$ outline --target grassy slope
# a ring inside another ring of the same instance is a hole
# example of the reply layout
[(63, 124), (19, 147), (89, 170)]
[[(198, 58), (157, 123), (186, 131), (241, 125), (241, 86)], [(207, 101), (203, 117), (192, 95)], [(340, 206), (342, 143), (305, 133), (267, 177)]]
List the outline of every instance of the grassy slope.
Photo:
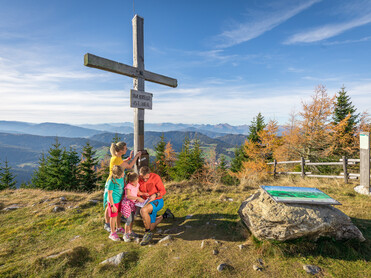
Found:
[[(231, 276), (236, 277), (302, 277), (307, 275), (302, 268), (302, 264), (316, 264), (324, 270), (319, 276), (328, 277), (371, 277), (370, 261), (371, 255), (371, 206), (370, 197), (355, 194), (351, 185), (343, 185), (341, 181), (311, 180), (285, 178), (268, 184), (283, 185), (302, 185), (319, 188), (342, 203), (339, 208), (350, 216), (363, 233), (366, 239), (364, 243), (350, 242), (334, 242), (330, 239), (323, 239), (316, 243), (301, 241), (288, 243), (266, 242), (257, 242), (241, 224), (237, 212), (242, 201), (256, 190), (252, 187), (233, 188), (217, 186), (201, 190), (199, 186), (187, 184), (167, 184), (168, 193), (165, 199), (165, 206), (170, 208), (177, 216), (176, 221), (167, 220), (160, 224), (159, 228), (175, 236), (175, 240), (166, 246), (162, 243), (156, 243), (162, 236), (156, 235), (152, 246), (142, 247), (135, 243), (114, 242), (108, 239), (108, 234), (102, 227), (103, 215), (101, 202), (95, 205), (88, 200), (101, 198), (101, 192), (91, 194), (59, 192), (45, 192), (37, 190), (0, 191), (0, 209), (15, 203), (22, 205), (20, 209), (8, 212), (0, 211), (0, 277), (73, 277), (80, 276), (113, 277), (195, 277)], [(100, 262), (121, 252), (130, 252), (119, 267), (98, 265)], [(50, 212), (62, 195), (67, 198), (66, 211), (57, 213)], [(261, 272), (255, 272), (252, 267), (258, 258), (263, 259), (266, 268)], [(219, 273), (216, 268), (222, 262), (230, 263), (235, 269)], [(135, 223), (134, 230), (142, 235), (143, 227), (139, 218)], [(55, 254), (67, 250), (71, 250), (65, 254), (53, 259), (45, 259), (49, 255)], [(247, 244), (246, 248), (239, 250), (238, 244)], [(219, 255), (213, 255), (212, 249), (218, 249)], [(222, 201), (225, 197), (232, 198), (234, 201)], [(205, 239), (205, 248), (199, 248)], [(192, 214), (190, 219), (185, 218)], [(46, 199), (50, 201), (40, 202)]]

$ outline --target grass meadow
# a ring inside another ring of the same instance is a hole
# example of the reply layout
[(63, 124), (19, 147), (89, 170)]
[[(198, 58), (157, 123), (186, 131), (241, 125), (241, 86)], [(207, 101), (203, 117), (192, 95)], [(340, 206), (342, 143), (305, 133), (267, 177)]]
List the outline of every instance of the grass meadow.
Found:
[[(302, 179), (298, 177), (283, 177), (278, 179), (265, 181), (266, 185), (298, 186), (317, 187), (343, 204), (337, 207), (351, 217), (352, 221), (362, 232), (367, 241), (361, 243), (353, 241), (337, 242), (330, 238), (323, 238), (316, 242), (301, 240), (283, 243), (272, 241), (258, 241), (249, 232), (241, 222), (237, 212), (242, 201), (255, 192), (260, 184), (251, 182), (238, 186), (203, 186), (188, 182), (166, 184), (165, 208), (170, 208), (176, 216), (175, 220), (165, 220), (159, 225), (152, 244), (148, 246), (141, 246), (134, 242), (114, 242), (108, 239), (108, 232), (103, 229), (102, 192), (80, 193), (26, 189), (0, 191), (0, 277), (248, 277), (311, 277), (303, 269), (303, 264), (315, 264), (323, 270), (315, 276), (322, 277), (371, 277), (371, 197), (360, 195), (354, 192), (353, 188), (356, 184), (344, 184), (342, 180), (312, 179)], [(128, 252), (119, 266), (103, 265), (99, 263), (122, 252)], [(140, 218), (136, 218), (133, 231), (143, 235), (143, 225)], [(257, 271), (252, 268), (259, 258), (263, 261), (263, 271)], [(233, 267), (219, 272), (216, 267), (222, 263), (227, 263)], [(157, 242), (167, 234), (173, 235), (173, 240), (162, 243)], [(21, 208), (11, 211), (2, 211), (11, 204), (18, 204)], [(65, 212), (51, 212), (55, 206), (64, 206)], [(66, 197), (66, 202), (61, 202), (61, 197)], [(90, 200), (99, 200), (98, 204)], [(246, 247), (240, 249), (241, 243)], [(57, 255), (51, 258), (46, 258), (52, 255)]]

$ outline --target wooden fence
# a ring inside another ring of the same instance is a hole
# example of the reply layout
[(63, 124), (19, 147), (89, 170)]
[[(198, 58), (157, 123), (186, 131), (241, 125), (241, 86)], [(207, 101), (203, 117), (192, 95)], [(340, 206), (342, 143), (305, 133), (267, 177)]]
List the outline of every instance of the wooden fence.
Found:
[[(359, 178), (360, 174), (354, 173), (348, 173), (348, 165), (354, 165), (360, 163), (360, 159), (349, 159), (343, 156), (344, 157), (338, 161), (340, 162), (310, 162), (310, 160), (305, 160), (302, 157), (301, 160), (295, 161), (280, 161), (274, 160), (274, 162), (266, 163), (272, 165), (273, 165), (273, 174), (275, 178), (279, 174), (294, 174), (301, 175), (304, 179), (304, 177), (325, 178), (339, 178), (344, 179), (344, 183), (348, 183), (348, 179), (355, 179)], [(315, 175), (310, 172), (305, 172), (305, 166), (311, 166), (309, 165), (316, 166), (324, 165), (337, 166), (343, 166), (343, 172), (338, 175)], [(294, 163), (301, 163), (301, 172), (277, 172), (277, 164), (292, 164)]]

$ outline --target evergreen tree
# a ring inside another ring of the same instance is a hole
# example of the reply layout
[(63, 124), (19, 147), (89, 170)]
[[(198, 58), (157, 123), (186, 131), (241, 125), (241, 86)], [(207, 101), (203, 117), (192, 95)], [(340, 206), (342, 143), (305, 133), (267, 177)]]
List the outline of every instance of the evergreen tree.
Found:
[(184, 140), (182, 147), (182, 151), (179, 153), (178, 158), (173, 169), (172, 175), (174, 180), (181, 181), (189, 178), (191, 174), (189, 174), (189, 167), (190, 147), (190, 142), (187, 136)]
[(98, 160), (94, 157), (96, 153), (93, 149), (93, 147), (87, 142), (83, 149), (82, 154), (82, 161), (81, 161), (79, 166), (80, 170), (79, 178), (80, 182), (80, 189), (83, 191), (92, 191), (96, 189), (98, 179), (99, 179), (95, 169), (98, 164)]
[(203, 152), (201, 148), (200, 147), (200, 142), (198, 139), (194, 139), (194, 144), (190, 154), (190, 171), (192, 174), (201, 170), (202, 170), (203, 167), (205, 162), (203, 156)]
[(121, 137), (119, 136), (117, 132), (116, 131), (115, 135), (112, 140), (112, 143), (117, 143), (121, 141)]
[(230, 170), (235, 173), (239, 172), (241, 170), (242, 166), (242, 162), (248, 160), (248, 156), (245, 154), (244, 149), (244, 144), (241, 145), (241, 146), (235, 149), (235, 155), (233, 159), (231, 161), (231, 166)]
[(162, 134), (160, 138), (160, 140), (155, 147), (155, 153), (156, 151), (155, 158), (155, 169), (157, 173), (157, 174), (166, 179), (167, 175), (168, 176), (166, 164), (165, 159), (165, 151), (166, 143), (164, 139), (164, 134)]
[(9, 189), (16, 189), (16, 184), (15, 177), (11, 171), (11, 167), (8, 164), (7, 158), (5, 161), (5, 166), (1, 168), (0, 177), (0, 190)]
[(47, 168), (45, 155), (43, 152), (41, 156), (39, 159), (39, 165), (37, 169), (38, 170), (35, 170), (31, 179), (31, 183), (33, 187), (37, 188), (46, 189), (48, 185), (47, 181), (48, 179)]
[(60, 178), (62, 179), (63, 187), (63, 189), (70, 190), (77, 190), (79, 187), (79, 165), (78, 167), (80, 160), (78, 154), (75, 149), (71, 148), (70, 149), (69, 151), (64, 150), (62, 154), (62, 168), (63, 174)]
[[(237, 185), (238, 183), (238, 179), (234, 177), (231, 176), (228, 172), (227, 164), (225, 156), (222, 154), (220, 157), (219, 163), (217, 167), (217, 171), (218, 171), (221, 178), (220, 179), (221, 183), (227, 185)], [(241, 168), (242, 164), (240, 167)]]
[(345, 91), (345, 87), (340, 88), (342, 89), (338, 93), (336, 97), (335, 110), (334, 108), (333, 119), (333, 120), (336, 126), (338, 124), (348, 116), (349, 113), (351, 115), (345, 128), (345, 132), (348, 133), (354, 133), (357, 125), (360, 114), (356, 113), (356, 109), (352, 103), (349, 96), (347, 95), (347, 91)]
[(247, 138), (248, 139), (254, 142), (260, 142), (259, 135), (258, 137), (258, 132), (259, 132), (264, 129), (266, 125), (264, 122), (264, 118), (260, 112), (259, 112), (257, 116), (254, 118), (253, 119), (249, 128), (249, 134)]
[(46, 173), (47, 175), (46, 180), (46, 184), (44, 188), (48, 190), (63, 190), (64, 188), (64, 180), (63, 175), (64, 177), (63, 162), (63, 151), (59, 142), (58, 143), (58, 141), (57, 137), (55, 142), (50, 149), (49, 148), (48, 155), (46, 161)]

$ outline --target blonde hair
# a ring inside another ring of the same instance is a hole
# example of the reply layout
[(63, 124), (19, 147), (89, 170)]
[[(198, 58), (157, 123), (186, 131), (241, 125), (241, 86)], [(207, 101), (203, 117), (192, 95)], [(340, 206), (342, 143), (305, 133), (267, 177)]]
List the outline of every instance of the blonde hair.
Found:
[(117, 143), (112, 143), (110, 148), (110, 152), (112, 156), (117, 156), (118, 152), (124, 150), (126, 146), (126, 143), (124, 142), (119, 142)]
[(112, 179), (114, 182), (115, 180), (120, 178), (124, 172), (124, 169), (120, 166), (118, 165), (114, 165), (112, 169), (112, 173), (110, 175), (108, 179)]
[(127, 175), (127, 183), (131, 183), (138, 179), (138, 174), (134, 172), (129, 172)]

